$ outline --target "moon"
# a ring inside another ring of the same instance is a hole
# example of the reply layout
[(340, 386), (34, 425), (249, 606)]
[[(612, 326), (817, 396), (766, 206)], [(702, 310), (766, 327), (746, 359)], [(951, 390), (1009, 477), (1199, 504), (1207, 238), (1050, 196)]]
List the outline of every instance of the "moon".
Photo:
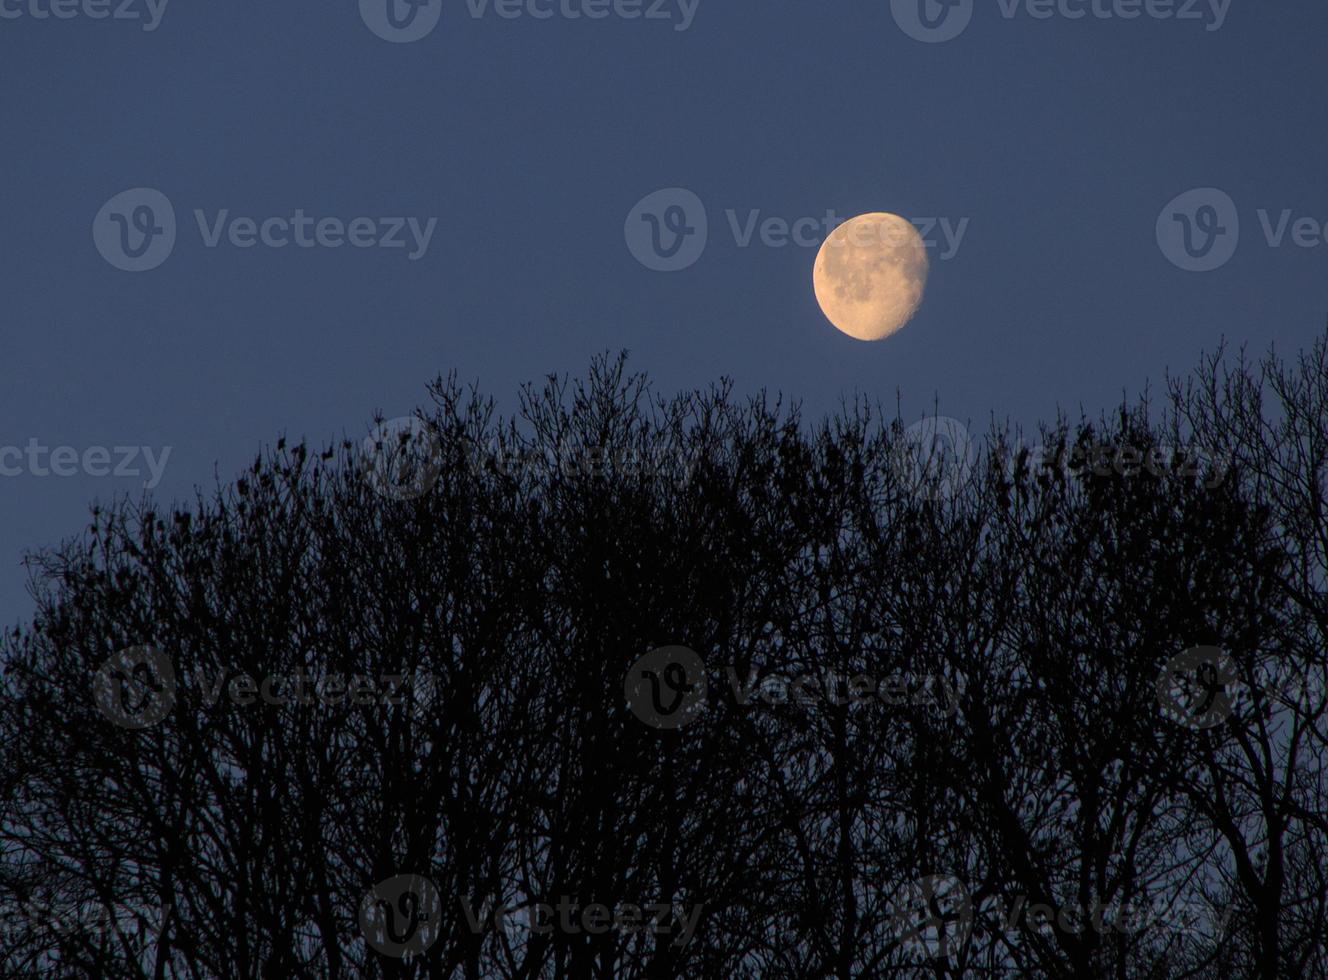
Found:
[(870, 213), (853, 218), (837, 227), (827, 238), (816, 257), (813, 274), (814, 291), (822, 312), (834, 327), (851, 337), (865, 341), (878, 341), (895, 333), (911, 319), (922, 302), (929, 266), (924, 242), (911, 221), (890, 213)]

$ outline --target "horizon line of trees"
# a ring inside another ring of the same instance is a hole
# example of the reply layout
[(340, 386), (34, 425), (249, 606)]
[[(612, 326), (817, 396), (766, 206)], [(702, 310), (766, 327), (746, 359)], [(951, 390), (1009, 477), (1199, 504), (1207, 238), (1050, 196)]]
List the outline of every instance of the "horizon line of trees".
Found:
[[(1161, 408), (1144, 399), (1099, 419), (1045, 425), (1033, 450), (1015, 430), (994, 426), (979, 446), (948, 425), (909, 426), (859, 401), (812, 425), (777, 398), (736, 398), (729, 383), (664, 398), (620, 358), (597, 358), (586, 378), (525, 388), (516, 418), (500, 418), (490, 400), (440, 377), (415, 420), (321, 450), (280, 441), (237, 478), (184, 507), (120, 501), (96, 510), (82, 537), (31, 558), (37, 615), (4, 636), (0, 682), (0, 975), (162, 978), (693, 978), (1012, 977), (1290, 980), (1328, 975), (1328, 332), (1292, 361), (1214, 354), (1169, 384)], [(279, 696), (295, 676), (315, 677), (311, 697)]]

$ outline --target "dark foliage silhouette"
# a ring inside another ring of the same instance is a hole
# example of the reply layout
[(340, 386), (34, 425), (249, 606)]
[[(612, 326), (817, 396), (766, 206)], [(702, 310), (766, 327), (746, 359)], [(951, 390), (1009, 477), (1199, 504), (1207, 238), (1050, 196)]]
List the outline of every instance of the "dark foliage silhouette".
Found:
[[(1142, 401), (1106, 418), (1046, 426), (1035, 450), (1007, 426), (944, 466), (901, 423), (859, 403), (814, 426), (777, 400), (736, 398), (728, 385), (662, 399), (618, 359), (597, 360), (586, 380), (526, 389), (518, 419), (500, 419), (489, 401), (441, 378), (414, 424), (382, 427), (377, 444), (314, 449), (281, 441), (239, 478), (184, 508), (120, 502), (95, 512), (85, 535), (32, 561), (39, 614), (6, 638), (0, 705), (0, 974), (16, 977), (909, 977), (1296, 978), (1328, 976), (1328, 808), (1324, 778), (1328, 608), (1328, 336), (1293, 363), (1215, 356), (1169, 386), (1163, 409)], [(671, 728), (659, 721), (699, 680), (680, 665), (632, 669), (645, 654), (685, 646), (704, 664), (705, 702)], [(613, 927), (588, 928), (580, 909), (610, 909)]]

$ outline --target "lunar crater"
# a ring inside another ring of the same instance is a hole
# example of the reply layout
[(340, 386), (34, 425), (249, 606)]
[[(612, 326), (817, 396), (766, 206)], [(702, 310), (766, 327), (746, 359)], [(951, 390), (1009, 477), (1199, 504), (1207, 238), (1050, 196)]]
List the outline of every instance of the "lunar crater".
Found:
[(873, 213), (851, 219), (834, 230), (822, 246), (815, 263), (813, 275), (815, 295), (822, 310), (831, 324), (847, 335), (863, 341), (880, 340), (898, 331), (914, 316), (924, 296), (929, 264), (922, 238), (912, 223), (895, 214)]

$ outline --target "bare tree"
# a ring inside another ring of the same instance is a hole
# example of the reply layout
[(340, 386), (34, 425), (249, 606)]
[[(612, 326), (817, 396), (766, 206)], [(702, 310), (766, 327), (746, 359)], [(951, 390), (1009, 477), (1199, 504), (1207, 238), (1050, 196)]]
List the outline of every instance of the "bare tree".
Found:
[(1158, 419), (1147, 400), (1100, 420), (1049, 424), (1032, 450), (1007, 428), (941, 466), (903, 421), (859, 403), (814, 426), (778, 399), (737, 399), (728, 383), (666, 399), (614, 359), (598, 359), (586, 379), (525, 388), (517, 416), (501, 419), (486, 398), (439, 378), (426, 411), (321, 451), (280, 441), (238, 478), (182, 507), (122, 502), (97, 510), (83, 536), (32, 560), (39, 613), (6, 638), (0, 717), (0, 971), (8, 976), (247, 977), (1189, 977), (1325, 975), (1325, 631), (1328, 336), (1293, 366), (1211, 360), (1173, 386)]

